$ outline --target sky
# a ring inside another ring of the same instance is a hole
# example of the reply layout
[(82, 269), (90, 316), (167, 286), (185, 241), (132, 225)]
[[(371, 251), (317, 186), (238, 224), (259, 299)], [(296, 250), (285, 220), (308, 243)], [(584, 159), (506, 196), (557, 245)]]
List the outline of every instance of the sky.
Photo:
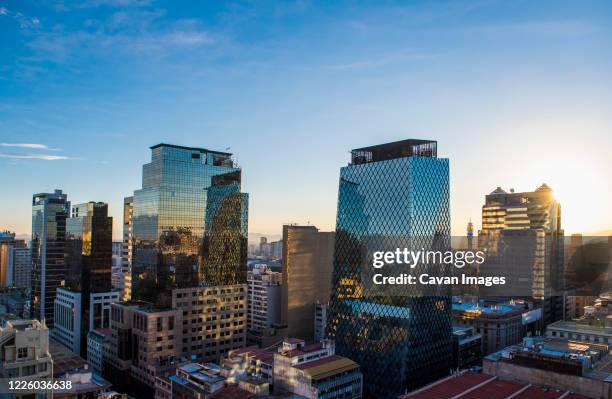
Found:
[(115, 239), (121, 236), (122, 200), (141, 186), (142, 165), (150, 161), (150, 146), (161, 142), (220, 150), (230, 149), (243, 171), (243, 190), (250, 195), (249, 232), (278, 235), (283, 223), (311, 223), (327, 231), (335, 228), (339, 168), (348, 163), (350, 149), (409, 138), (438, 139), (438, 156), (450, 158), (452, 234), (463, 234), (470, 218), (478, 229), (484, 196), (499, 186), (528, 192), (547, 182), (562, 205), (565, 233), (612, 230), (612, 3), (605, 1), (409, 1), (190, 2), (142, 0), (0, 1), (0, 228), (26, 235), (31, 231), (31, 194), (63, 189), (74, 204), (91, 200), (108, 202), (114, 221)]

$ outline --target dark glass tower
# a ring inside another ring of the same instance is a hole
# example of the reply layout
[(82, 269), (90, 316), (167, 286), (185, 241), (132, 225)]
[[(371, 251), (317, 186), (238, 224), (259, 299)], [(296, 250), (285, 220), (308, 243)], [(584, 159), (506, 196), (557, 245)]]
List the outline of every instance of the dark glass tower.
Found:
[(160, 308), (170, 307), (172, 299), (172, 288), (191, 287), (198, 286), (204, 275), (202, 256), (203, 239), (206, 231), (205, 222), (211, 218), (207, 213), (207, 207), (215, 205), (207, 200), (214, 176), (240, 171), (234, 165), (229, 153), (210, 151), (206, 149), (163, 144), (152, 146), (152, 161), (143, 166), (142, 189), (134, 191), (132, 217), (132, 299), (147, 301)]
[(67, 199), (67, 195), (56, 189), (54, 193), (42, 193), (33, 195), (32, 210), (32, 294), (31, 300), (32, 317), (39, 320), (45, 320), (48, 327), (53, 327), (54, 302), (57, 289), (65, 284), (66, 272), (65, 257), (66, 220), (69, 214), (70, 204)]
[(351, 162), (348, 166), (341, 168), (332, 285), (327, 331), (328, 337), (335, 340), (337, 353), (350, 358), (360, 364), (364, 377), (364, 398), (394, 398), (408, 390), (425, 384), (448, 373), (452, 363), (451, 310), (450, 296), (425, 296), (407, 286), (401, 295), (377, 296), (369, 294), (361, 272), (371, 267), (372, 251), (393, 251), (397, 248), (438, 248), (450, 244), (449, 173), (448, 159), (437, 159), (436, 141), (405, 140), (398, 142), (353, 150)]
[[(94, 293), (109, 292), (111, 288), (112, 238), (112, 217), (108, 217), (108, 204), (101, 202), (90, 202), (73, 206), (71, 217), (67, 219), (66, 234), (66, 265), (68, 273), (66, 285), (68, 289), (80, 292), (82, 300), (81, 307), (83, 312), (81, 338), (81, 355), (86, 356), (87, 344), (87, 334), (89, 329), (90, 311), (90, 294)], [(102, 313), (94, 311), (94, 327), (103, 327), (101, 323)]]
[(210, 285), (246, 284), (247, 271), (248, 223), (248, 194), (241, 193), (241, 175), (240, 170), (212, 177), (212, 185), (207, 190), (207, 196), (205, 226), (205, 233), (203, 245), (203, 254), (202, 275), (200, 279), (203, 283)]

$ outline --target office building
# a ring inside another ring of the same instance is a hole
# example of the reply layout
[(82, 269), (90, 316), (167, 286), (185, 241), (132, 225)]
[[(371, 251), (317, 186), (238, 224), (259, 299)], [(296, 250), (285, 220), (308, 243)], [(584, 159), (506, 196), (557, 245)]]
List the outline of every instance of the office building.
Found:
[(369, 295), (365, 281), (361, 280), (362, 271), (371, 268), (370, 259), (373, 251), (394, 250), (398, 248), (433, 248), (442, 249), (450, 247), (449, 159), (437, 158), (437, 142), (422, 140), (405, 140), (392, 143), (357, 149), (351, 151), (351, 163), (341, 169), (340, 176), (332, 288), (326, 337), (336, 341), (336, 352), (353, 360), (359, 364), (364, 377), (364, 397), (391, 398), (448, 374), (452, 366), (451, 307), (450, 296), (425, 296), (407, 286), (401, 295), (389, 296)]
[(282, 274), (279, 272), (273, 272), (264, 264), (257, 264), (247, 274), (248, 297), (247, 298), (248, 311), (247, 316), (247, 327), (249, 332), (259, 333), (268, 328), (273, 328), (280, 323)]
[(32, 208), (32, 238), (31, 243), (32, 255), (32, 280), (31, 284), (32, 290), (31, 307), (32, 317), (44, 321), (49, 328), (53, 327), (54, 302), (57, 289), (65, 285), (66, 275), (65, 254), (66, 232), (66, 223), (70, 210), (70, 203), (67, 199), (67, 195), (56, 189), (53, 193), (42, 193), (33, 195)]
[(502, 379), (492, 375), (466, 371), (440, 380), (400, 397), (400, 399), (429, 399), (433, 398), (440, 399), (473, 398), (518, 399), (587, 399), (587, 397), (574, 393), (573, 390), (562, 390), (552, 389), (545, 384), (540, 386), (508, 379)]
[(8, 287), (29, 288), (31, 283), (31, 271), (32, 267), (31, 260), (31, 252), (24, 240), (16, 240), (14, 233), (6, 231), (0, 233), (0, 287)]
[(483, 359), (483, 373), (502, 379), (540, 386), (544, 386), (561, 391), (569, 391), (585, 397), (608, 399), (612, 398), (612, 372), (609, 365), (612, 360), (607, 344), (597, 344), (557, 338), (528, 337), (520, 344), (509, 347), (489, 355)]
[(36, 320), (3, 320), (0, 329), (0, 376), (3, 384), (7, 384), (11, 381), (21, 381), (42, 380), (52, 378), (53, 360), (49, 353), (49, 330), (43, 323)]
[(292, 337), (304, 339), (310, 341), (314, 339), (314, 311), (316, 302), (328, 302), (330, 295), (334, 245), (334, 232), (321, 232), (314, 226), (283, 225), (283, 243), (282, 272), (283, 277), (281, 322), (288, 327), (287, 334)]
[(335, 349), (332, 341), (327, 340), (307, 346), (303, 340), (290, 338), (285, 340), (274, 356), (274, 393), (289, 392), (311, 399), (343, 397), (349, 399), (361, 399), (362, 393), (363, 377), (358, 364), (347, 358), (335, 355)]
[(16, 240), (13, 252), (13, 280), (12, 282), (14, 287), (23, 288), (30, 288), (31, 286), (32, 260), (31, 249), (27, 247), (25, 241), (21, 240)]
[(582, 316), (579, 318), (571, 320), (561, 320), (548, 325), (546, 329), (546, 336), (553, 338), (563, 338), (573, 340), (579, 340), (583, 342), (608, 344), (612, 346), (612, 296), (605, 294), (593, 300), (593, 304), (585, 306), (581, 312)]
[[(485, 203), (482, 208), (482, 228), (478, 236), (479, 247), (487, 252), (487, 261), (480, 268), (483, 276), (506, 276), (508, 286), (514, 290), (513, 296), (531, 296), (543, 310), (543, 325), (562, 319), (565, 313), (563, 295), (564, 256), (563, 231), (561, 227), (561, 206), (555, 199), (551, 188), (544, 183), (533, 192), (515, 192), (512, 188), (509, 193), (499, 187), (485, 197)], [(491, 296), (500, 295), (498, 290), (484, 287), (481, 291), (481, 296)]]
[(465, 325), (473, 327), (481, 336), (481, 352), (485, 355), (499, 350), (510, 345), (518, 343), (527, 335), (536, 333), (541, 319), (541, 309), (533, 307), (532, 303), (520, 300), (504, 302), (494, 302), (481, 300), (475, 303), (468, 301), (453, 301), (452, 308), (453, 323), (457, 325)]
[(133, 224), (132, 220), (133, 212), (133, 197), (124, 197), (123, 216), (123, 232), (122, 265), (121, 275), (122, 279), (121, 285), (122, 291), (122, 300), (127, 301), (131, 300), (132, 276), (133, 237)]
[(110, 358), (111, 332), (109, 328), (98, 328), (90, 331), (89, 330), (87, 342), (87, 361), (95, 373), (102, 375), (104, 371), (104, 365), (108, 360), (109, 356)]
[[(87, 335), (90, 329), (89, 319), (100, 320), (103, 315), (90, 313), (94, 307), (90, 300), (90, 296), (95, 293), (107, 293), (111, 291), (112, 239), (112, 217), (108, 217), (108, 204), (101, 202), (89, 202), (72, 206), (71, 215), (67, 220), (66, 235), (66, 264), (67, 272), (66, 285), (69, 290), (80, 293), (80, 308), (83, 314), (75, 317), (82, 317), (79, 347), (81, 356), (86, 358)], [(101, 324), (94, 327), (103, 327)]]
[[(233, 175), (213, 182), (213, 177), (241, 171), (234, 164), (229, 153), (210, 151), (206, 149), (163, 144), (152, 146), (152, 161), (143, 166), (142, 188), (134, 192), (132, 207), (132, 299), (146, 301), (162, 308), (172, 306), (172, 289), (197, 286), (206, 277), (210, 278), (212, 284), (217, 284), (218, 280), (230, 278), (246, 284), (246, 235), (241, 238), (239, 233), (246, 233), (246, 209), (243, 195), (239, 195), (239, 176)], [(229, 228), (226, 238), (241, 246), (229, 254), (222, 245), (223, 239), (221, 227), (213, 233), (206, 231), (205, 226), (216, 222)], [(238, 264), (244, 256), (244, 265)], [(206, 243), (203, 237), (208, 233)], [(232, 270), (237, 266), (241, 270)]]
[(142, 303), (111, 303), (111, 352), (109, 363), (112, 368), (120, 373), (128, 373), (137, 381), (150, 387), (155, 386), (155, 378), (173, 371), (177, 364), (186, 360), (201, 362), (219, 362), (230, 350), (242, 347), (246, 344), (246, 284), (174, 289), (171, 308), (160, 310), (153, 306)]
[(61, 288), (58, 288), (56, 297), (54, 303), (54, 317), (55, 323), (51, 334), (54, 339), (76, 354), (80, 354), (82, 342), (81, 335), (83, 332), (87, 333), (87, 329), (82, 327), (82, 323), (87, 323), (87, 318), (83, 317), (82, 300), (82, 293), (78, 291), (73, 291)]

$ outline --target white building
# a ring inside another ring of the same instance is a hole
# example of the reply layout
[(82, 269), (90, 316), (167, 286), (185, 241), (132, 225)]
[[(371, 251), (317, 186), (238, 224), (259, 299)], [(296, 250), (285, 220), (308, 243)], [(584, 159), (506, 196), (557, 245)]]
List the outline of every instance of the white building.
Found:
[(247, 327), (249, 331), (254, 331), (259, 332), (280, 323), (282, 273), (271, 271), (264, 263), (253, 266), (253, 270), (249, 271), (247, 275), (248, 294), (247, 301), (248, 305), (247, 322)]
[(60, 343), (75, 353), (80, 353), (81, 343), (81, 333), (82, 311), (81, 307), (82, 301), (80, 292), (67, 290), (68, 289), (58, 288), (54, 304), (54, 317), (55, 323), (52, 332), (52, 336)]
[(3, 322), (0, 328), (0, 375), (2, 383), (7, 383), (11, 381), (22, 381), (47, 379), (52, 377), (53, 364), (49, 349), (49, 330), (45, 325), (37, 320), (12, 320)]

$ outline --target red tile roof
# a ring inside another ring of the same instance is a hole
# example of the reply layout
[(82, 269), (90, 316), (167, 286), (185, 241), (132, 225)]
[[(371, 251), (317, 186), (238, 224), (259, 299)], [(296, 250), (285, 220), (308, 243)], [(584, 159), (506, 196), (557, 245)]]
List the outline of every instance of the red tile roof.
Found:
[(484, 374), (468, 372), (459, 375), (451, 376), (433, 383), (406, 395), (402, 396), (402, 399), (449, 399), (455, 397), (462, 399), (556, 399), (563, 397), (563, 399), (587, 399), (586, 397), (565, 391), (560, 391), (552, 389), (547, 389), (533, 386), (524, 383), (501, 380), (496, 377)]

